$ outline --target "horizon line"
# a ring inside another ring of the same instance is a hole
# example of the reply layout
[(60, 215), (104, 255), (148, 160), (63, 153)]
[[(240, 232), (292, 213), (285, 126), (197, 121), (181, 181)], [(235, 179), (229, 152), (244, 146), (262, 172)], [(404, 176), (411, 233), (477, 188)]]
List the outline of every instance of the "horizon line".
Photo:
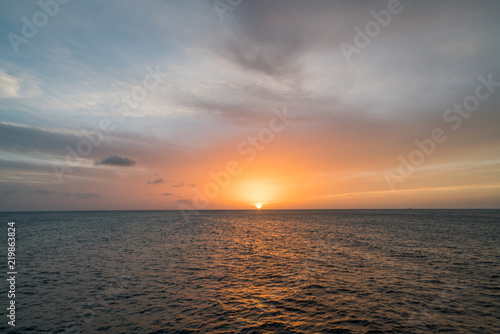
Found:
[(302, 208), (294, 208), (292, 209), (213, 209), (191, 210), (169, 209), (112, 209), (90, 210), (24, 210), (0, 211), (0, 214), (5, 213), (36, 213), (59, 212), (118, 212), (147, 211), (151, 212), (170, 211), (191, 211), (195, 212), (197, 211), (201, 212), (206, 211), (250, 211), (254, 212), (269, 211), (312, 211), (325, 210), (323, 211), (332, 210), (342, 211), (353, 210), (500, 210), (500, 208), (322, 208), (318, 209)]

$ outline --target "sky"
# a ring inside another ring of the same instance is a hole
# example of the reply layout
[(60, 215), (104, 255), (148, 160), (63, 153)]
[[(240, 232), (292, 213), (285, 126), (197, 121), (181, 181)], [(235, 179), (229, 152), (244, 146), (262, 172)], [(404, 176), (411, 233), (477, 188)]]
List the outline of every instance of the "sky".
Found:
[(253, 209), (260, 203), (263, 209), (431, 208), (500, 208), (500, 7), (499, 1), (394, 1), (199, 0), (155, 1), (7, 1), (0, 2), (0, 210), (150, 210)]

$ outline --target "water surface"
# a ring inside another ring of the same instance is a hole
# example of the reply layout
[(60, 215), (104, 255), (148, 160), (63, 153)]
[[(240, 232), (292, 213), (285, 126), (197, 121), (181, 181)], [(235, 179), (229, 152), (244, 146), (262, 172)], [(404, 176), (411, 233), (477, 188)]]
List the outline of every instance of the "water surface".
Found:
[[(186, 220), (176, 211), (1, 213), (0, 217), (6, 228), (0, 237), (1, 245), (6, 245), (7, 220), (16, 220), (18, 266), (16, 331), (23, 333), (390, 333), (448, 332), (453, 333), (500, 333), (500, 210), (294, 210), (290, 211), (205, 211)], [(8, 329), (5, 318), (0, 325), (0, 332)], [(8, 271), (2, 260), (2, 273)]]

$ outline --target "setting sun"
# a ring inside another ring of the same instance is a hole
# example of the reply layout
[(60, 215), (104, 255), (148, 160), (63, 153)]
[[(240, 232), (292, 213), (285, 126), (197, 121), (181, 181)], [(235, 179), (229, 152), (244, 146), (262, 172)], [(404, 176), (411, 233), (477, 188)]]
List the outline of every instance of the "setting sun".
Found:
[(257, 203), (256, 202), (255, 207), (260, 210), (262, 208), (262, 204), (261, 203)]

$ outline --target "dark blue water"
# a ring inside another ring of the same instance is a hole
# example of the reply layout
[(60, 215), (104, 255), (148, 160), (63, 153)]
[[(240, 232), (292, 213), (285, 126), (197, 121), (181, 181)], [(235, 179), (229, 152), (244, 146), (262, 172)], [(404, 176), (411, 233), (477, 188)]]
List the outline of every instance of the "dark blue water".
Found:
[[(28, 333), (383, 333), (500, 333), (500, 210), (307, 210), (303, 211), (206, 211), (187, 220), (177, 211), (0, 213), (2, 254), (1, 271), (6, 278), (7, 221), (16, 221), (17, 247), (16, 329), (11, 332)], [(0, 333), (9, 330), (5, 310), (0, 325)], [(8, 304), (7, 295), (3, 292), (0, 302), (4, 311)], [(7, 280), (3, 279), (2, 291), (7, 291)]]

